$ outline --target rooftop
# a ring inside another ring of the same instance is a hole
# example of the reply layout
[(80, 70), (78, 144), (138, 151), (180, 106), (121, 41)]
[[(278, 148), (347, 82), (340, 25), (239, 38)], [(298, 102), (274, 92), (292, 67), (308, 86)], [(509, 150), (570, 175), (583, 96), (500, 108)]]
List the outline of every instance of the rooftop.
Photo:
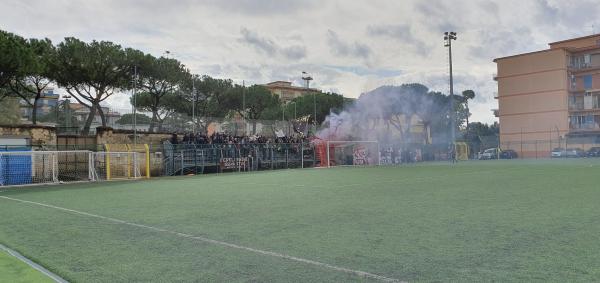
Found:
[(592, 35), (591, 35), (580, 37), (569, 39), (558, 41), (550, 43), (549, 42), (549, 46), (570, 42), (577, 41), (585, 39), (590, 39), (595, 37), (599, 37), (597, 38), (600, 39), (600, 34), (594, 34)]
[[(496, 62), (499, 60), (511, 58), (521, 56), (534, 54), (538, 53), (549, 52), (559, 50), (566, 50), (570, 52), (577, 52), (599, 48), (600, 48), (600, 33), (592, 35), (581, 37), (564, 40), (555, 42), (549, 43), (550, 48), (542, 50), (535, 51), (512, 55), (503, 57), (495, 58), (492, 62)], [(577, 46), (581, 44), (581, 43), (574, 46), (563, 46), (565, 43), (583, 41), (597, 38), (596, 45)], [(560, 46), (553, 47), (556, 45), (562, 45)]]

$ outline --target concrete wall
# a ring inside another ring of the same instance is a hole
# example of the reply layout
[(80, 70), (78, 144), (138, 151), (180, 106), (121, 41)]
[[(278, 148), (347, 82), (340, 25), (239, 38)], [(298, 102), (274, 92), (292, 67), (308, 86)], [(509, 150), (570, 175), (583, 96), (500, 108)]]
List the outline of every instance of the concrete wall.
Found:
[(54, 127), (31, 125), (24, 125), (14, 126), (4, 125), (0, 125), (0, 137), (18, 138), (29, 139), (31, 145), (56, 145), (56, 132)]
[[(134, 134), (132, 130), (124, 130), (114, 129), (106, 127), (98, 127), (96, 130), (96, 144), (134, 144)], [(159, 144), (163, 141), (171, 137), (171, 133), (155, 133), (137, 132), (137, 144)]]

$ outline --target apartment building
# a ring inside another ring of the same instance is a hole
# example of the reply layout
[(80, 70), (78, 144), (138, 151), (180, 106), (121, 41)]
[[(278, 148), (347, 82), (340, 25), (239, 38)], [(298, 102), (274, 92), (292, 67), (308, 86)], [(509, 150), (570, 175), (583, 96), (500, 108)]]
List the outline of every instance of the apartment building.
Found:
[(319, 91), (318, 89), (293, 86), (291, 82), (285, 81), (276, 81), (274, 82), (268, 83), (264, 85), (273, 95), (277, 95), (282, 103), (287, 103), (291, 101), (295, 98), (299, 97), (306, 94), (311, 94)]
[[(37, 105), (37, 118), (49, 114), (52, 108), (56, 107), (59, 99), (59, 94), (55, 92), (54, 88), (48, 87), (43, 90), (40, 98)], [(21, 119), (25, 121), (31, 121), (32, 117), (33, 109), (30, 103), (33, 104), (33, 97), (28, 102), (23, 100), (20, 101), (20, 105)]]
[[(526, 157), (531, 157), (534, 151), (531, 144), (535, 142), (535, 153), (548, 152), (554, 147), (564, 146), (564, 141), (569, 139), (586, 138), (590, 140), (600, 140), (600, 34), (549, 43), (549, 49), (499, 58), (493, 60), (497, 65), (497, 74), (494, 78), (498, 84), (498, 108), (495, 112), (500, 120), (500, 140), (502, 144), (520, 144), (522, 148), (515, 148)], [(527, 147), (523, 151), (524, 141)]]

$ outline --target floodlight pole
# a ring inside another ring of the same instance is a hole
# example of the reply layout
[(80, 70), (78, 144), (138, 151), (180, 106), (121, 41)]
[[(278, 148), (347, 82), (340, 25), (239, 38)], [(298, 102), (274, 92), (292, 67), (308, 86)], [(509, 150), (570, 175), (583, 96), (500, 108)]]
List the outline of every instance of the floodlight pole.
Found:
[(246, 99), (245, 86), (245, 82), (243, 79), (242, 84), (242, 90), (243, 102), (243, 106), (242, 110), (244, 114), (243, 113), (244, 128), (244, 135), (247, 136), (247, 125), (246, 114), (247, 116), (246, 109)]
[(195, 138), (196, 130), (195, 111), (196, 98), (196, 94), (195, 83), (196, 77), (194, 74), (192, 81), (192, 119), (193, 127), (192, 132)]
[(136, 104), (137, 106), (136, 99), (136, 91), (138, 75), (137, 72), (137, 66), (134, 66), (134, 70), (133, 87), (133, 116), (134, 144), (134, 148), (137, 148), (137, 119), (136, 108), (137, 110)]
[(456, 32), (445, 32), (444, 35), (445, 45), (443, 46), (448, 47), (449, 61), (449, 79), (450, 89), (449, 98), (450, 116), (451, 138), (450, 136), (451, 142), (451, 147), (453, 151), (453, 155), (452, 159), (453, 163), (456, 159), (456, 148), (455, 143), (456, 139), (455, 126), (455, 117), (453, 85), (453, 80), (452, 57), (452, 48), (451, 41), (457, 39)]
[[(316, 106), (316, 92), (313, 92), (313, 111), (314, 109), (313, 115), (313, 119), (314, 133), (312, 134), (316, 134), (317, 126), (317, 121), (316, 113), (317, 115)], [(304, 70), (302, 73), (302, 80), (304, 80), (306, 84), (307, 93), (309, 90), (310, 92), (310, 81), (314, 79), (306, 72)]]
[(297, 118), (297, 114), (296, 101), (293, 101), (294, 105), (294, 120), (298, 119)]
[(67, 129), (67, 131), (70, 131), (71, 124), (70, 117), (70, 100), (68, 100), (72, 97), (69, 95), (65, 95), (62, 97), (66, 100), (63, 101), (63, 106), (66, 118), (65, 125)]

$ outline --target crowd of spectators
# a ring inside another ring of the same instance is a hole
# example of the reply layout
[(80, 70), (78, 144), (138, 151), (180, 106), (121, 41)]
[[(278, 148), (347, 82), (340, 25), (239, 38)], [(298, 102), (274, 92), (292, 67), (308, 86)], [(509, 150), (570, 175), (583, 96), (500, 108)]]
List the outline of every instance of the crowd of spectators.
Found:
[(225, 144), (233, 145), (256, 144), (296, 144), (309, 142), (309, 138), (300, 135), (292, 136), (268, 137), (259, 135), (241, 136), (236, 136), (223, 133), (215, 133), (208, 135), (199, 133), (195, 134), (187, 133), (180, 138), (177, 134), (173, 134), (169, 140), (173, 144), (187, 144), (206, 145), (210, 144), (219, 145), (227, 145)]

